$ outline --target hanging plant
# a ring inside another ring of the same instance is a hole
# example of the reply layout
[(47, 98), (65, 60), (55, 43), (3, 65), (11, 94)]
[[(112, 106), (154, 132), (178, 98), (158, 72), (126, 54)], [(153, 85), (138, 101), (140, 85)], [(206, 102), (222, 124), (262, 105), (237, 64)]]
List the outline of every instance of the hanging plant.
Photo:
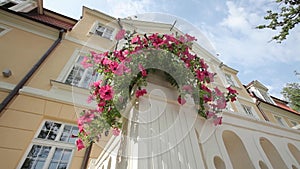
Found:
[(91, 84), (90, 95), (87, 102), (95, 101), (97, 104), (97, 108), (92, 110), (84, 110), (78, 119), (79, 137), (77, 144), (79, 150), (83, 148), (93, 140), (98, 140), (103, 134), (107, 135), (109, 130), (112, 129), (112, 133), (117, 136), (120, 132), (122, 128), (122, 111), (126, 112), (128, 108), (128, 103), (133, 102), (140, 97), (146, 94), (147, 78), (150, 74), (156, 72), (162, 67), (167, 81), (179, 90), (178, 104), (183, 105), (186, 103), (186, 96), (189, 95), (193, 98), (198, 110), (198, 114), (205, 118), (212, 118), (215, 125), (220, 125), (222, 121), (221, 111), (226, 108), (227, 102), (236, 100), (237, 91), (228, 86), (226, 94), (222, 92), (216, 87), (210, 89), (209, 84), (214, 81), (215, 73), (209, 72), (207, 64), (196, 54), (191, 53), (192, 43), (197, 39), (187, 34), (176, 37), (170, 34), (160, 34), (156, 33), (149, 35), (146, 34), (141, 36), (122, 29), (117, 34), (115, 38), (121, 46), (120, 50), (109, 51), (102, 53), (98, 53), (91, 51), (89, 55), (84, 58), (82, 64), (85, 68), (92, 67), (98, 73), (102, 75), (102, 79)]

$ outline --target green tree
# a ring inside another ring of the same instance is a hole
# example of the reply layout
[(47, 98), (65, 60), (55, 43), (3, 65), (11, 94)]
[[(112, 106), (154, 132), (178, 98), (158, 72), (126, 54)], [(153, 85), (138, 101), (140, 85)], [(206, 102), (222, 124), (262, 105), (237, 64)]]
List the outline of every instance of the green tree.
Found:
[(289, 31), (295, 27), (300, 21), (300, 0), (277, 0), (275, 1), (278, 5), (279, 11), (271, 10), (267, 10), (267, 14), (264, 18), (265, 20), (269, 20), (270, 21), (268, 24), (264, 25), (260, 25), (255, 28), (262, 29), (268, 28), (273, 30), (280, 29), (280, 33), (272, 37), (272, 40), (276, 40), (279, 44), (280, 43), (287, 38), (287, 35), (289, 35)]
[(290, 103), (291, 108), (299, 112), (300, 112), (300, 84), (298, 83), (287, 83), (285, 87), (283, 89), (281, 93), (282, 95), (283, 93), (284, 98), (288, 100)]

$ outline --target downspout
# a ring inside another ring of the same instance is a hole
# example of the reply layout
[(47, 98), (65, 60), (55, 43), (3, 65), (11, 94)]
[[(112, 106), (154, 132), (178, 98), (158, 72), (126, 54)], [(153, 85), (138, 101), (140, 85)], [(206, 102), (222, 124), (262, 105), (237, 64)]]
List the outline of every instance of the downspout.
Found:
[(260, 105), (261, 101), (257, 100), (257, 104), (256, 102), (257, 107), (263, 116), (266, 121), (269, 121), (268, 117), (266, 115), (262, 109), (261, 109), (259, 105)]
[(88, 165), (88, 160), (89, 160), (92, 148), (94, 142), (92, 141), (88, 147), (87, 148), (84, 154), (84, 156), (83, 161), (81, 165), (81, 169), (86, 169)]
[(0, 105), (0, 116), (2, 116), (2, 115), (4, 111), (3, 111), (14, 97), (18, 94), (19, 91), (32, 76), (49, 55), (56, 47), (61, 41), (62, 40), (62, 36), (65, 31), (64, 29), (61, 29), (59, 33), (58, 39), (52, 44), (52, 45), (44, 54), (38, 61), (25, 76), (14, 88), (9, 94), (3, 101)]

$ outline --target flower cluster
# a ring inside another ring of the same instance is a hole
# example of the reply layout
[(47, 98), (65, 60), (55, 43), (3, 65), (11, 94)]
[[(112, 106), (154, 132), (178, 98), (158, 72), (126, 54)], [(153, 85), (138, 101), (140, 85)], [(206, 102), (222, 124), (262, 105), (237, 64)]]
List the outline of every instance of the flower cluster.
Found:
[[(212, 118), (215, 125), (222, 124), (222, 119), (220, 112), (225, 109), (228, 101), (234, 101), (237, 94), (236, 90), (229, 87), (227, 88), (228, 92), (226, 94), (222, 92), (216, 87), (211, 90), (210, 83), (214, 81), (215, 73), (209, 72), (207, 64), (195, 54), (191, 53), (192, 44), (196, 39), (188, 34), (179, 36), (175, 36), (171, 34), (160, 34), (156, 33), (149, 35), (137, 35), (122, 29), (117, 34), (115, 39), (123, 44), (121, 49), (102, 53), (90, 52), (89, 56), (84, 57), (82, 64), (85, 68), (92, 67), (96, 72), (103, 75), (102, 79), (91, 84), (91, 94), (88, 99), (89, 102), (94, 101), (98, 104), (96, 110), (84, 110), (78, 120), (79, 131), (79, 140), (77, 141), (78, 149), (84, 148), (84, 144), (87, 144), (92, 141), (100, 138), (103, 132), (106, 136), (112, 127), (114, 135), (119, 135), (122, 125), (121, 115), (120, 111), (125, 109), (127, 101), (138, 98), (148, 93), (144, 87), (147, 85), (147, 78), (149, 74), (157, 70), (148, 67), (149, 63), (161, 64), (168, 69), (169, 68), (178, 77), (173, 77), (167, 73), (167, 80), (179, 90), (178, 103), (182, 105), (186, 103), (186, 95), (192, 96), (198, 108), (198, 114), (206, 118)], [(191, 76), (188, 76), (185, 70), (191, 71)], [(154, 50), (159, 51), (159, 54), (153, 54)]]

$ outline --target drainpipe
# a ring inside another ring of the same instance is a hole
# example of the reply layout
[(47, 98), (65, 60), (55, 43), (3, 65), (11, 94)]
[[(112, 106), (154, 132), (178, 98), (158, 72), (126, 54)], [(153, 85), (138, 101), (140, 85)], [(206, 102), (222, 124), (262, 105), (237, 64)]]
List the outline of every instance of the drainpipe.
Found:
[(87, 148), (84, 155), (83, 161), (81, 165), (81, 169), (86, 169), (88, 165), (88, 160), (89, 160), (92, 148), (92, 146), (94, 142), (92, 141), (88, 147)]
[(2, 115), (4, 111), (3, 111), (13, 98), (17, 95), (19, 91), (32, 76), (49, 55), (56, 47), (61, 41), (62, 40), (62, 36), (65, 31), (64, 29), (61, 29), (59, 33), (59, 34), (58, 38), (46, 52), (39, 60), (23, 78), (14, 88), (9, 94), (3, 101), (0, 105), (0, 116), (2, 116)]
[(261, 109), (259, 105), (260, 105), (261, 101), (257, 100), (257, 104), (256, 102), (257, 107), (260, 111), (266, 121), (269, 121), (268, 117), (266, 115), (262, 109)]

